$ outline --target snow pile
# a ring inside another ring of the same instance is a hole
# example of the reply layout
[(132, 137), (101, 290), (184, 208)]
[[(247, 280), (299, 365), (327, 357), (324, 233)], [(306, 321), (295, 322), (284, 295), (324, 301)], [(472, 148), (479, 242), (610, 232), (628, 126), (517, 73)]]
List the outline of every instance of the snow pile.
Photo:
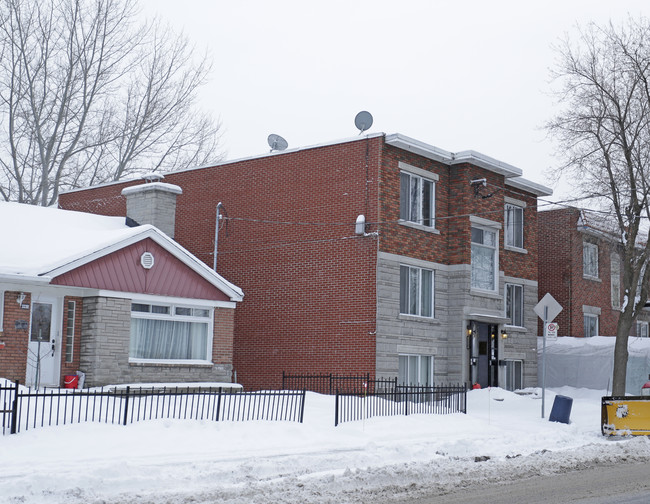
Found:
[(128, 425), (82, 424), (36, 429), (0, 439), (0, 503), (183, 503), (262, 503), (389, 502), (395, 498), (415, 497), (425, 492), (446, 493), (462, 485), (501, 482), (538, 474), (551, 474), (586, 466), (597, 461), (650, 460), (650, 442), (645, 438), (611, 441), (600, 433), (600, 403), (602, 392), (564, 388), (553, 391), (574, 398), (570, 425), (548, 421), (555, 394), (547, 391), (545, 420), (541, 418), (540, 389), (522, 396), (496, 388), (468, 392), (468, 414), (420, 415), (374, 418), (333, 426), (334, 397), (308, 393), (304, 424), (284, 422), (227, 422), (160, 420)]

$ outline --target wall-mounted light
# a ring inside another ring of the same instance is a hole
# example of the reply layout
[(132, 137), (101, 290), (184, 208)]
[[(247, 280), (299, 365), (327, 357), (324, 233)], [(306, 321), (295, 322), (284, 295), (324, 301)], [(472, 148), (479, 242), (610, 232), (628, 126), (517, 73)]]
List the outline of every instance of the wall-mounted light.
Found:
[(467, 336), (469, 336), (471, 337), (473, 333), (472, 327), (473, 326), (469, 325), (467, 327)]
[(17, 303), (22, 306), (24, 299), (25, 301), (26, 295), (24, 292), (21, 292), (17, 299)]
[(501, 335), (502, 339), (507, 339), (508, 337), (508, 335), (505, 329), (501, 331)]

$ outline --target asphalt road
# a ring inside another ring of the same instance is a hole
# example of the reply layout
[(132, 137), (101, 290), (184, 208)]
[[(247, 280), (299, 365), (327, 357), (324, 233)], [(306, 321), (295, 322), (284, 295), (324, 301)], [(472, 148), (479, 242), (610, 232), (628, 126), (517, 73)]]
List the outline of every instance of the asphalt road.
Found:
[(548, 476), (539, 476), (501, 484), (485, 485), (473, 485), (445, 495), (434, 495), (424, 498), (408, 499), (408, 504), (470, 504), (474, 503), (489, 504), (536, 504), (547, 503), (558, 504), (567, 503), (590, 504), (650, 504), (650, 464), (640, 463), (622, 463), (615, 465), (597, 465), (584, 469)]

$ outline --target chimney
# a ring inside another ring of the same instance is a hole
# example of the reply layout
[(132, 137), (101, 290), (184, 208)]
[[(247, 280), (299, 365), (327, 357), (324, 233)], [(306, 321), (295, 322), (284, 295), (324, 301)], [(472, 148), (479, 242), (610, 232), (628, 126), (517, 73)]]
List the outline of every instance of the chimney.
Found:
[(174, 239), (175, 223), (176, 201), (177, 195), (182, 194), (182, 189), (176, 185), (159, 182), (163, 177), (157, 174), (144, 176), (145, 183), (123, 189), (121, 194), (126, 198), (127, 210), (127, 217), (141, 225), (150, 224), (158, 228), (170, 237)]

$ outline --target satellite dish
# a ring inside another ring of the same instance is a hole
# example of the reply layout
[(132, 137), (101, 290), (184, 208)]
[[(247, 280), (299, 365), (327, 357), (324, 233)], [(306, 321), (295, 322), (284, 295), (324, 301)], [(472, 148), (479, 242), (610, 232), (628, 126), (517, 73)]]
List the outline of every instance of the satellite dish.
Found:
[(373, 117), (369, 112), (365, 111), (361, 111), (356, 115), (355, 120), (355, 126), (360, 130), (360, 134), (367, 130), (372, 126), (373, 122)]
[(271, 149), (271, 152), (275, 151), (281, 151), (285, 150), (288, 146), (288, 142), (284, 138), (279, 135), (275, 134), (269, 134), (267, 141)]

